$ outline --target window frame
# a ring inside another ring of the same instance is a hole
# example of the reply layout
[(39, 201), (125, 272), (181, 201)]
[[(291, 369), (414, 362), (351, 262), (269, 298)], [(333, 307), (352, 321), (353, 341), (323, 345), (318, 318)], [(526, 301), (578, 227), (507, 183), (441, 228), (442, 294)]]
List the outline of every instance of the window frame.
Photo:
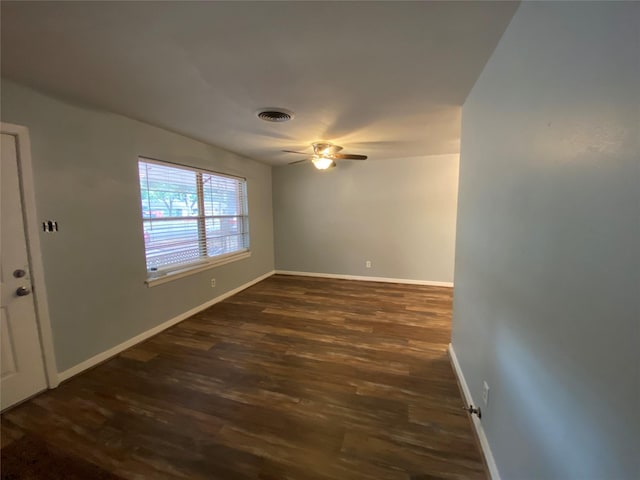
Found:
[(148, 269), (147, 256), (147, 241), (144, 242), (144, 249), (145, 267), (147, 271), (147, 277), (145, 283), (150, 287), (188, 276), (212, 268), (251, 257), (248, 198), (248, 182), (246, 177), (238, 176), (172, 162), (142, 156), (138, 156), (137, 161), (140, 215), (142, 231), (145, 232), (145, 222), (151, 219), (144, 216), (143, 197), (143, 189), (141, 184), (140, 169), (141, 162), (196, 173), (196, 190), (199, 214), (183, 218), (197, 220), (198, 244), (206, 250), (208, 243), (206, 228), (207, 220), (218, 216), (206, 215), (204, 207), (205, 196), (202, 178), (203, 174), (231, 179), (242, 182), (244, 204), (242, 208), (242, 214), (232, 216), (242, 220), (246, 238), (246, 247), (236, 251), (213, 256), (200, 256), (197, 260), (163, 266), (153, 271)]

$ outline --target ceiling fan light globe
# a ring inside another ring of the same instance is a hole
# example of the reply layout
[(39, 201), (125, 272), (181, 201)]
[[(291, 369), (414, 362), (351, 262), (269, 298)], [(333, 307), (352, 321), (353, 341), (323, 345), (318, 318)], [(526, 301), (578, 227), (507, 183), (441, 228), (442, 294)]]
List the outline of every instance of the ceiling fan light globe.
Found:
[(330, 158), (321, 157), (317, 158), (313, 158), (312, 161), (315, 167), (320, 170), (325, 170), (329, 168), (333, 165), (334, 161)]

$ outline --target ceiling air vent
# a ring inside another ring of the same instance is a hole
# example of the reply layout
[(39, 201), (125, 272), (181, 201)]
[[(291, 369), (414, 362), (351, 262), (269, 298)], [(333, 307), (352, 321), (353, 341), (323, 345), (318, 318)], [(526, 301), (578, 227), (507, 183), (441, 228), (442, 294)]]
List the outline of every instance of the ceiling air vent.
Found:
[(293, 117), (293, 113), (289, 112), (282, 109), (266, 109), (258, 112), (257, 115), (260, 119), (270, 122), (285, 122), (291, 120)]

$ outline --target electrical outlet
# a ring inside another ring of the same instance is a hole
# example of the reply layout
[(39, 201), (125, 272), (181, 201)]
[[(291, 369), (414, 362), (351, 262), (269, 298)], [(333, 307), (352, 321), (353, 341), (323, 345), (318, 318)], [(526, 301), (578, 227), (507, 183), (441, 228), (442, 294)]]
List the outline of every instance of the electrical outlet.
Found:
[(488, 383), (485, 381), (483, 381), (482, 400), (483, 398), (484, 405), (486, 406), (488, 405), (489, 389)]
[(217, 279), (213, 278), (211, 280), (211, 287), (214, 288), (216, 287), (216, 280)]
[(365, 263), (366, 268), (371, 268), (372, 264), (370, 260), (367, 260)]

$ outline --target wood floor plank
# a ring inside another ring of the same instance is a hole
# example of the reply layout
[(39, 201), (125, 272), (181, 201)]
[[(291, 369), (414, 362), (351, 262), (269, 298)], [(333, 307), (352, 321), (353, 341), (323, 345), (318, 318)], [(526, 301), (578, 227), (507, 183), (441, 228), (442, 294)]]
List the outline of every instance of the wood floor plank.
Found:
[(452, 294), (449, 288), (275, 275), (201, 312), (87, 372), (2, 414), (2, 455), (11, 453), (8, 447), (24, 438), (35, 439), (37, 445), (52, 445), (68, 461), (75, 458), (124, 479), (154, 479), (368, 480), (465, 479), (488, 478), (448, 359)]

